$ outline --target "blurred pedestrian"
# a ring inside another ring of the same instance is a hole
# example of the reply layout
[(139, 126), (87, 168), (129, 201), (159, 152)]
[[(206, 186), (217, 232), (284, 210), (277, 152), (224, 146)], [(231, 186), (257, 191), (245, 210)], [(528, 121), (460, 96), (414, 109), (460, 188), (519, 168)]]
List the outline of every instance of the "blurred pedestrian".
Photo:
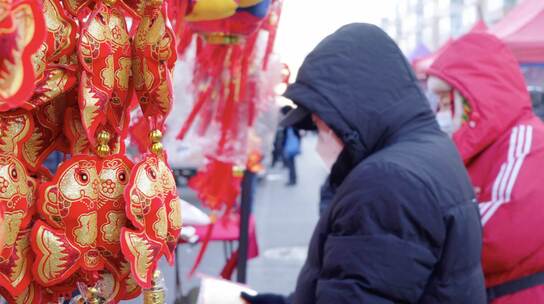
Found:
[(284, 136), (284, 132), (283, 128), (279, 127), (277, 127), (275, 135), (273, 145), (272, 156), (271, 167), (274, 168), (279, 161), (283, 164), (283, 148)]
[[(288, 168), (288, 179), (287, 186), (293, 186), (297, 184), (296, 157), (301, 153), (301, 137), (299, 129), (295, 126), (284, 127), (282, 126), (278, 126), (274, 140), (273, 146), (271, 167), (274, 168), (278, 161), (281, 161), (284, 167)], [(287, 104), (281, 108), (280, 111), (283, 117), (292, 110), (295, 108)]]
[(289, 87), (285, 95), (299, 105), (284, 121), (285, 127), (311, 116), (318, 128), (318, 144), (316, 148), (324, 162), (330, 169), (330, 183), (337, 189), (330, 206), (318, 222), (311, 241), (306, 262), (299, 276), (295, 292), (290, 299), (275, 295), (242, 296), (250, 303), (338, 304), (347, 303), (486, 303), (484, 281), (480, 263), (481, 249), (480, 222), (471, 184), (456, 149), (439, 127), (424, 95), (403, 54), (389, 37), (377, 27), (364, 24), (352, 24), (343, 27), (322, 41), (306, 58), (299, 71), (296, 82)]
[[(293, 186), (297, 184), (296, 158), (301, 152), (301, 139), (300, 132), (298, 128), (294, 126), (287, 126), (283, 128), (283, 137), (282, 154), (284, 163), (288, 170), (288, 179), (287, 186)], [(281, 110), (284, 115), (294, 108), (290, 106), (284, 106)]]
[[(273, 145), (272, 158), (271, 167), (275, 167), (278, 162), (281, 162), (285, 167), (285, 163), (283, 157), (283, 150), (285, 138), (285, 129), (278, 125), (276, 129)], [(293, 109), (293, 106), (286, 105), (279, 109), (280, 114), (280, 118), (283, 118), (289, 111)]]
[(483, 247), (482, 262), (490, 303), (499, 304), (544, 303), (544, 232), (541, 227), (544, 216), (544, 188), (541, 183), (544, 164), (544, 124), (532, 113), (530, 96), (518, 64), (508, 47), (492, 35), (482, 33), (465, 35), (446, 49), (430, 68), (429, 87), (440, 99), (437, 117), (443, 130), (452, 136), (469, 173), (479, 201), (483, 231)]

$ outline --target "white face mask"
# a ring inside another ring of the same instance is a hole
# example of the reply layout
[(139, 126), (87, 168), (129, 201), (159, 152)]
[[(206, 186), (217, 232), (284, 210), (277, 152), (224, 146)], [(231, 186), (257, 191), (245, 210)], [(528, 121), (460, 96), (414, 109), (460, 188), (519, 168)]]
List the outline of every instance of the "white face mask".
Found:
[(454, 131), (453, 115), (450, 109), (447, 110), (444, 110), (437, 113), (436, 115), (436, 119), (441, 130), (447, 134), (451, 137), (453, 135)]
[(451, 109), (447, 109), (441, 110), (436, 114), (436, 119), (439, 125), (440, 129), (451, 137), (452, 137), (455, 132), (460, 128), (462, 124), (463, 106), (463, 99), (459, 92), (454, 91), (454, 110), (455, 114), (453, 114)]
[(330, 172), (334, 164), (338, 158), (343, 149), (343, 145), (336, 140), (333, 131), (329, 130), (324, 132), (320, 131), (318, 134), (318, 139), (316, 147), (316, 151), (319, 155), (322, 160), (327, 171)]

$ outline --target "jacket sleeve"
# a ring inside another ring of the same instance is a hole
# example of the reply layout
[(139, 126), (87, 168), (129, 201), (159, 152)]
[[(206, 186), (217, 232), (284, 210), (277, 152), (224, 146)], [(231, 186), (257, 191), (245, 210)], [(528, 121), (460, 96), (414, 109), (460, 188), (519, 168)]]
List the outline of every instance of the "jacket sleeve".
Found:
[(417, 303), (423, 292), (437, 262), (446, 233), (441, 210), (431, 192), (411, 174), (400, 169), (390, 167), (375, 169), (365, 174), (358, 174), (369, 178), (348, 177), (337, 201), (329, 219), (329, 231), (322, 254), (322, 266), (316, 289), (317, 304), (339, 303)]

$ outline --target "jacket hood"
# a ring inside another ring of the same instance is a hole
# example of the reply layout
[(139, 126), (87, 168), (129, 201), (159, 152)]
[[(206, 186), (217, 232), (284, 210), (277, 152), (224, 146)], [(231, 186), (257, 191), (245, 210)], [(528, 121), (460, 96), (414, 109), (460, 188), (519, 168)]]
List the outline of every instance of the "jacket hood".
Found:
[(365, 158), (397, 140), (401, 140), (414, 129), (439, 130), (426, 99), (418, 86), (417, 81), (404, 56), (395, 43), (377, 26), (366, 24), (349, 24), (341, 28), (320, 42), (304, 61), (298, 73), (296, 82), (288, 87), (285, 96), (301, 106), (316, 114), (335, 131), (345, 144), (345, 148), (333, 168), (331, 175), (331, 182), (339, 184), (352, 168)]
[(464, 96), (472, 108), (468, 123), (464, 124), (454, 135), (453, 139), (459, 150), (463, 160), (467, 163), (498, 139), (504, 132), (508, 130), (521, 118), (531, 113), (531, 102), (519, 64), (505, 44), (498, 40), (495, 36), (485, 33), (470, 33), (458, 39), (448, 46), (435, 61), (427, 73), (442, 79), (447, 82)]

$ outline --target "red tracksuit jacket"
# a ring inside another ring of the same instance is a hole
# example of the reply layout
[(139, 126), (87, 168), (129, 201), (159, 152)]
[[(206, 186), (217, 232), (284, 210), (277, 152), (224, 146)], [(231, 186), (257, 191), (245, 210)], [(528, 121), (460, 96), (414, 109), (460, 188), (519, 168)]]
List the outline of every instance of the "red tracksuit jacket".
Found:
[[(448, 82), (466, 98), (472, 109), (469, 119), (454, 135), (453, 139), (459, 149), (470, 175), (480, 203), (480, 211), (484, 234), (482, 262), (488, 288), (536, 273), (544, 271), (544, 124), (532, 112), (530, 98), (518, 63), (506, 46), (493, 36), (481, 33), (467, 35), (454, 42), (435, 62), (428, 72)], [(544, 303), (544, 284), (496, 299), (492, 304), (519, 304)]]

